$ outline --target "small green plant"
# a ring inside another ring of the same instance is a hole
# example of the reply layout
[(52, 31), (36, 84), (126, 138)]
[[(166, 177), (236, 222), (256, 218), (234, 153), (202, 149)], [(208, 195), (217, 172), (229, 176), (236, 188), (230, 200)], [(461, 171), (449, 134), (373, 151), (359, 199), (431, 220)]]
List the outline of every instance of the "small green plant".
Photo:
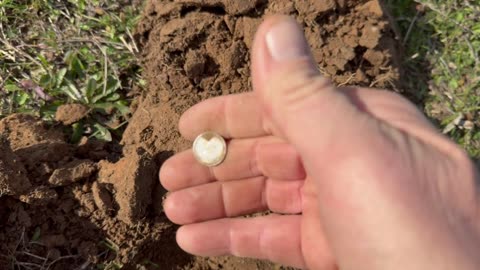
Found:
[[(107, 253), (112, 252), (116, 255), (118, 253), (120, 249), (118, 245), (114, 242), (111, 240), (107, 238), (103, 239), (99, 244), (107, 249), (104, 253)], [(123, 265), (119, 263), (114, 261), (110, 261), (110, 262), (101, 263), (96, 265), (96, 268), (100, 270), (118, 270), (123, 268)]]
[(147, 260), (145, 260), (140, 264), (143, 265), (149, 269), (161, 269), (160, 265), (157, 264), (151, 261), (146, 259)]
[(113, 253), (118, 253), (119, 249), (119, 247), (116, 243), (111, 240), (107, 238), (103, 239), (105, 240), (100, 241), (100, 244), (109, 249), (109, 250), (115, 252)]
[(35, 242), (39, 240), (41, 236), (41, 231), (40, 227), (36, 227), (33, 235), (31, 239), (31, 242)]
[(83, 135), (93, 136), (107, 141), (112, 140), (112, 133), (119, 135), (128, 117), (130, 98), (127, 93), (135, 86), (140, 86), (139, 70), (135, 55), (138, 49), (131, 33), (137, 21), (140, 7), (119, 5), (117, 1), (107, 0), (62, 1), (44, 0), (27, 0), (23, 1), (1, 0), (0, 8), (0, 117), (18, 112), (35, 114), (48, 121), (54, 120), (57, 108), (62, 105), (72, 103), (84, 104), (89, 110), (89, 116), (80, 122), (73, 125), (72, 140), (76, 141)]

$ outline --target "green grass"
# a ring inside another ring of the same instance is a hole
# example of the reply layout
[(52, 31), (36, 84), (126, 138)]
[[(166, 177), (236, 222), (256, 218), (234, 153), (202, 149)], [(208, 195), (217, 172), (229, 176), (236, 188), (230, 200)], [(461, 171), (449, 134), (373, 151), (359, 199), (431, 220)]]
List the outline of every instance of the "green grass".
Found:
[[(74, 103), (86, 104), (91, 110), (88, 118), (72, 125), (72, 142), (83, 136), (93, 136), (107, 140), (120, 136), (129, 113), (128, 107), (130, 100), (128, 93), (135, 86), (143, 86), (135, 58), (138, 49), (132, 37), (132, 31), (140, 13), (140, 7), (122, 6), (112, 0), (73, 0), (65, 1), (43, 0), (0, 0), (0, 90), (0, 117), (17, 112), (33, 113), (48, 121), (53, 120), (57, 107), (63, 104)], [(480, 158), (480, 18), (480, 0), (385, 0), (397, 23), (404, 45), (405, 93), (435, 121), (443, 131), (460, 144), (475, 158)]]
[(395, 18), (402, 34), (405, 47), (405, 55), (404, 66), (406, 70), (406, 82), (407, 94), (423, 108), (428, 116), (437, 123), (440, 129), (467, 150), (472, 157), (480, 159), (480, 0), (417, 0), (388, 0), (387, 3)]
[(438, 49), (430, 52), (429, 57), (432, 68), (431, 95), (426, 105), (427, 111), (432, 117), (440, 120), (445, 132), (462, 145), (475, 159), (480, 157), (480, 65), (480, 1), (449, 1), (425, 1), (425, 5), (432, 10), (427, 14), (426, 19), (434, 28), (435, 36), (441, 45)]
[(126, 122), (129, 111), (129, 91), (135, 86), (142, 85), (135, 55), (138, 49), (132, 36), (132, 32), (140, 13), (140, 7), (128, 6), (122, 7), (117, 0), (73, 0), (65, 1), (43, 0), (0, 0), (0, 90), (0, 117), (19, 112), (35, 114), (48, 121), (53, 120), (58, 106), (70, 103), (78, 103), (86, 105), (90, 110), (89, 116), (73, 126), (73, 141), (84, 135), (98, 137), (105, 140), (111, 140), (112, 132), (117, 135)]

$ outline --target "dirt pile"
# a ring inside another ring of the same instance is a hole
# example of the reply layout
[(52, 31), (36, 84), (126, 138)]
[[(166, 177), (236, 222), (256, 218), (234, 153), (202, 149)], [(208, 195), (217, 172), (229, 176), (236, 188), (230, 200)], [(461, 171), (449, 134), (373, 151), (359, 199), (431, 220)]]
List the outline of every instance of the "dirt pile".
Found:
[[(281, 1), (253, 0), (249, 1), (223, 0), (148, 0), (136, 36), (143, 49), (144, 76), (149, 85), (136, 102), (137, 108), (125, 132), (120, 146), (85, 138), (77, 145), (68, 144), (60, 126), (48, 126), (31, 116), (15, 115), (0, 120), (0, 227), (0, 264), (7, 269), (27, 263), (49, 265), (51, 269), (72, 269), (80, 265), (85, 269), (96, 269), (103, 263), (113, 261), (127, 269), (273, 269), (273, 265), (261, 261), (229, 258), (195, 258), (180, 251), (175, 242), (175, 227), (167, 221), (162, 209), (162, 202), (165, 192), (158, 183), (157, 174), (162, 162), (174, 153), (189, 147), (189, 143), (180, 137), (177, 127), (179, 117), (186, 109), (200, 101), (213, 96), (244, 92), (250, 89), (249, 53), (256, 28), (266, 15), (280, 13), (295, 16), (304, 29), (320, 71), (340, 85), (350, 84), (394, 88), (399, 75), (394, 35), (380, 3), (376, 0), (329, 0), (321, 1), (309, 0)], [(67, 124), (82, 118), (88, 111), (81, 105), (68, 105), (60, 109), (56, 120)]]
[(305, 32), (321, 71), (339, 84), (353, 84), (367, 86), (393, 88), (399, 75), (397, 62), (398, 52), (395, 46), (394, 34), (378, 1), (308, 1), (304, 0), (286, 1), (152, 1), (147, 2), (144, 19), (140, 22), (138, 36), (144, 47), (144, 56), (145, 76), (149, 83), (146, 99), (152, 104), (167, 103), (176, 113), (180, 113), (202, 99), (216, 95), (242, 92), (250, 89), (249, 51), (257, 27), (265, 16), (281, 13), (295, 16), (304, 27)]
[(147, 215), (147, 209), (152, 203), (151, 196), (158, 169), (148, 154), (139, 153), (136, 159), (132, 156), (127, 160), (122, 159), (114, 163), (121, 155), (116, 148), (101, 142), (84, 139), (78, 146), (66, 143), (64, 136), (58, 127), (49, 127), (34, 117), (23, 115), (13, 115), (0, 120), (0, 132), (4, 137), (0, 142), (0, 225), (2, 229), (0, 233), (0, 269), (23, 269), (30, 264), (52, 269), (75, 269), (71, 266), (85, 266), (81, 269), (95, 269), (103, 262), (114, 261), (128, 269), (136, 269), (136, 264), (151, 255), (150, 259), (160, 261), (164, 253), (158, 253), (156, 258), (150, 250), (162, 246), (162, 251), (169, 255), (169, 263), (164, 263), (171, 268), (190, 262), (190, 258), (180, 252), (174, 243), (174, 228), (161, 216)]

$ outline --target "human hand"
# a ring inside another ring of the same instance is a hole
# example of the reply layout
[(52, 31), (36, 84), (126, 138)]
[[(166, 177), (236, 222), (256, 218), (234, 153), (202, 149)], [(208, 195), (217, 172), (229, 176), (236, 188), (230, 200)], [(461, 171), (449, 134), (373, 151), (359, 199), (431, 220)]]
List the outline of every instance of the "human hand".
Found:
[[(164, 204), (165, 213), (173, 222), (183, 225), (177, 232), (177, 243), (186, 251), (197, 255), (210, 256), (230, 254), (237, 256), (261, 258), (301, 268), (320, 269), (477, 269), (480, 264), (480, 211), (475, 167), (464, 152), (438, 132), (412, 104), (394, 93), (360, 88), (335, 88), (330, 81), (318, 74), (301, 31), (292, 18), (277, 16), (265, 21), (258, 30), (254, 44), (252, 60), (252, 75), (254, 92), (210, 99), (195, 106), (184, 114), (179, 124), (182, 135), (191, 140), (206, 130), (212, 130), (229, 139), (227, 159), (218, 167), (207, 168), (196, 162), (190, 149), (167, 160), (160, 171), (160, 182), (171, 192)], [(235, 217), (270, 210), (277, 214), (247, 218)]]

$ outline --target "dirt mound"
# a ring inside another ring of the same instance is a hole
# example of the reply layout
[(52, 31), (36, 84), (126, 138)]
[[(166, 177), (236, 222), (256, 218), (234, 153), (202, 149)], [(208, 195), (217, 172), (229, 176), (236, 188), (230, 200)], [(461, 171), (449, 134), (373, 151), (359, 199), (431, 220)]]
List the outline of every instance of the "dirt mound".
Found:
[(145, 97), (151, 104), (168, 103), (176, 113), (181, 113), (187, 108), (201, 100), (211, 96), (242, 92), (250, 89), (249, 52), (257, 26), (266, 15), (280, 13), (292, 15), (304, 26), (305, 32), (321, 71), (339, 84), (352, 84), (368, 86), (393, 88), (398, 78), (398, 67), (395, 60), (398, 55), (395, 45), (394, 34), (378, 1), (315, 1), (297, 0), (295, 1), (148, 1), (145, 10), (145, 18), (141, 21), (138, 35), (144, 46), (144, 56), (145, 76), (149, 83), (149, 90)]
[[(5, 136), (0, 145), (0, 225), (2, 229), (0, 233), (0, 269), (25, 269), (28, 264), (49, 267), (53, 269), (75, 269), (71, 266), (82, 266), (86, 269), (97, 269), (103, 262), (114, 261), (128, 269), (135, 269), (136, 263), (148, 258), (144, 254), (151, 254), (150, 260), (162, 261), (161, 253), (145, 252), (145, 249), (162, 247), (164, 254), (180, 254), (169, 259), (171, 268), (189, 263), (192, 259), (180, 252), (174, 242), (174, 233), (172, 225), (167, 222), (163, 216), (156, 217), (147, 213), (147, 208), (152, 202), (151, 196), (159, 165), (153, 166), (151, 156), (141, 153), (126, 160), (121, 158), (115, 166), (111, 165), (122, 155), (115, 148), (101, 142), (84, 139), (79, 145), (69, 145), (56, 127), (48, 127), (36, 118), (23, 115), (12, 115), (0, 121), (0, 132)], [(100, 162), (96, 162), (99, 155), (104, 159)], [(144, 184), (142, 179), (147, 179), (149, 185)], [(98, 168), (102, 168), (102, 173), (97, 174)], [(124, 215), (126, 223), (122, 221)], [(110, 169), (113, 173), (107, 174)]]
[[(20, 268), (31, 264), (46, 265), (53, 269), (96, 269), (110, 262), (127, 269), (281, 269), (263, 261), (230, 258), (196, 258), (183, 253), (175, 243), (175, 226), (168, 222), (162, 210), (162, 202), (165, 192), (158, 182), (157, 173), (162, 162), (175, 153), (189, 147), (189, 143), (180, 137), (177, 127), (179, 117), (186, 109), (200, 101), (213, 96), (243, 92), (250, 89), (249, 53), (255, 31), (265, 15), (280, 13), (295, 16), (304, 29), (320, 71), (338, 84), (350, 84), (394, 88), (399, 75), (394, 35), (380, 3), (376, 0), (327, 0), (323, 1), (307, 0), (254, 0), (248, 1), (226, 0), (148, 0), (136, 36), (143, 48), (144, 77), (148, 80), (148, 88), (136, 102), (136, 109), (125, 132), (120, 146), (85, 138), (77, 145), (68, 144), (59, 126), (48, 126), (32, 116), (14, 115), (0, 120), (0, 205), (0, 243), (0, 264), (6, 269)], [(81, 105), (65, 105), (57, 115), (57, 120), (67, 125), (84, 117), (87, 112)]]

